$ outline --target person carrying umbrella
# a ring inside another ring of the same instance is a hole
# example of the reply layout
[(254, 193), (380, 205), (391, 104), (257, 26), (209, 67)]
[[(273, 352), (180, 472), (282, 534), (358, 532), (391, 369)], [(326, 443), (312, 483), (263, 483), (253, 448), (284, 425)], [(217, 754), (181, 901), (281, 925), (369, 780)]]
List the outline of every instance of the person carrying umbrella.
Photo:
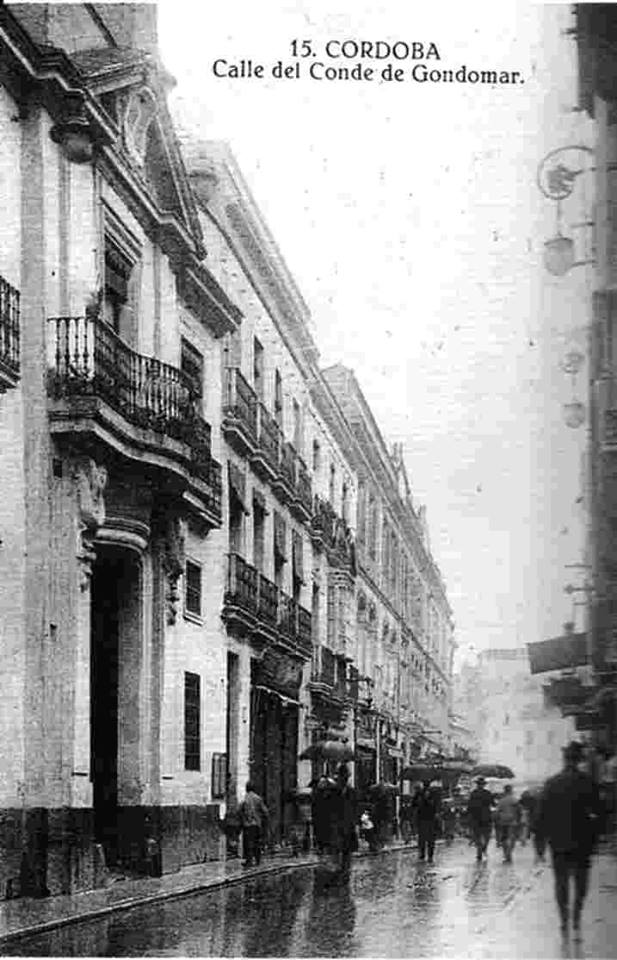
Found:
[(471, 830), (473, 842), (476, 848), (476, 862), (481, 862), (482, 858), (486, 853), (492, 829), (492, 809), (493, 799), (492, 795), (485, 787), (486, 779), (479, 775), (476, 779), (476, 786), (469, 796), (467, 811), (468, 819)]

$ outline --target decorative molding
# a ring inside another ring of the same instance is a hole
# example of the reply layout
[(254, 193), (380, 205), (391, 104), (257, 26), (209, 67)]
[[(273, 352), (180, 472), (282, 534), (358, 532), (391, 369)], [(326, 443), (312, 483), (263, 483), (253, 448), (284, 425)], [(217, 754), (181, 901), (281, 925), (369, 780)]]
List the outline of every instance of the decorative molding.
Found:
[(186, 521), (176, 516), (167, 516), (165, 523), (165, 528), (160, 540), (162, 552), (162, 565), (166, 581), (165, 603), (166, 607), (166, 622), (168, 626), (172, 626), (176, 623), (180, 598), (178, 582), (184, 571), (186, 558)]
[(108, 479), (108, 474), (105, 466), (98, 466), (92, 458), (80, 457), (74, 462), (73, 475), (77, 493), (79, 516), (80, 551), (77, 556), (81, 566), (80, 584), (82, 591), (88, 589), (92, 573), (92, 567), (96, 557), (95, 538), (106, 517), (104, 494)]

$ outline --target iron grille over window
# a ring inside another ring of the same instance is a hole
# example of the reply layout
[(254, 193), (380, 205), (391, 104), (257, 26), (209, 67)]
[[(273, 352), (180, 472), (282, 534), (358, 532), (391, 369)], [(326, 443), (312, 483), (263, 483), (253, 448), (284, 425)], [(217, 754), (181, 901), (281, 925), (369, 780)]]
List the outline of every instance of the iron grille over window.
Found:
[(196, 673), (184, 673), (184, 770), (199, 770), (201, 758), (201, 677)]
[(211, 780), (212, 786), (212, 799), (224, 799), (226, 792), (227, 768), (227, 755), (224, 753), (213, 753), (212, 758), (212, 776)]
[(189, 672), (185, 672), (185, 727), (184, 731), (185, 749), (185, 770), (200, 770), (200, 726), (201, 712), (200, 689), (200, 676)]
[(185, 572), (185, 608), (187, 612), (201, 617), (202, 597), (202, 571), (200, 565), (192, 561), (187, 561)]
[(0, 363), (4, 363), (14, 375), (19, 375), (20, 359), (20, 328), (19, 324), (20, 306), (20, 293), (0, 276)]

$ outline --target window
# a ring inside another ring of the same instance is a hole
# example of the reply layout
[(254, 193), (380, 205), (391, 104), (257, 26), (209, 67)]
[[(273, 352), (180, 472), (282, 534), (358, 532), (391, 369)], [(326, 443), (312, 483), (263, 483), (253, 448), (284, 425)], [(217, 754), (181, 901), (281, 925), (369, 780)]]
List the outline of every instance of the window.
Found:
[(527, 730), (525, 733), (525, 745), (528, 747), (533, 745), (534, 741), (534, 734), (532, 730)]
[(316, 438), (313, 442), (312, 465), (313, 472), (316, 473), (320, 470), (321, 462), (321, 450), (319, 442)]
[(187, 559), (185, 571), (185, 611), (190, 614), (200, 617), (202, 604), (202, 572), (201, 565)]
[(282, 588), (284, 576), (284, 566), (287, 561), (287, 527), (284, 518), (274, 510), (273, 520), (274, 532), (274, 582), (278, 588)]
[(263, 347), (256, 336), (253, 342), (253, 384), (255, 392), (260, 399), (263, 399), (264, 383), (264, 354)]
[(374, 496), (371, 494), (369, 497), (368, 522), (368, 549), (369, 555), (372, 559), (376, 559), (377, 531), (377, 507)]
[(220, 799), (224, 799), (226, 794), (227, 766), (227, 754), (223, 753), (213, 753), (212, 758), (212, 776), (211, 780), (212, 786), (211, 791), (213, 800)]
[(196, 674), (185, 672), (185, 706), (184, 729), (185, 755), (185, 770), (200, 771), (200, 734), (201, 712), (200, 681), (200, 676)]
[(191, 392), (191, 398), (197, 409), (201, 409), (203, 398), (204, 376), (204, 359), (202, 353), (198, 350), (188, 341), (184, 338), (181, 338), (181, 370), (185, 375), (189, 384)]
[(264, 568), (265, 523), (265, 503), (262, 496), (258, 491), (254, 491), (253, 496), (253, 564), (258, 571), (263, 572)]
[(301, 409), (297, 401), (294, 398), (292, 402), (293, 416), (293, 444), (297, 452), (302, 453), (303, 446), (302, 427), (302, 416)]
[(334, 506), (335, 495), (336, 475), (336, 470), (335, 466), (332, 462), (330, 465), (329, 486), (329, 500), (331, 505)]
[(281, 428), (283, 425), (283, 394), (281, 374), (278, 369), (275, 372), (274, 413), (276, 422)]
[(342, 486), (341, 501), (341, 515), (343, 520), (347, 522), (348, 520), (348, 486), (344, 481)]
[(106, 322), (110, 324), (116, 333), (120, 333), (123, 314), (129, 300), (129, 286), (134, 264), (110, 237), (106, 235), (105, 240), (104, 269), (104, 291), (103, 316)]

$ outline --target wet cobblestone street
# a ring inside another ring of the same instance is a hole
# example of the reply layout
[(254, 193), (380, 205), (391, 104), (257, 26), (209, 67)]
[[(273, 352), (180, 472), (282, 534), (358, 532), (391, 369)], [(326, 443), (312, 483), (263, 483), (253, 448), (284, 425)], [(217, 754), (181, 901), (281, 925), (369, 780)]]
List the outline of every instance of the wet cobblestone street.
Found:
[(79, 923), (13, 943), (3, 954), (35, 956), (242, 956), (525, 957), (617, 957), (617, 860), (608, 852), (594, 859), (589, 899), (586, 907), (581, 940), (561, 940), (553, 899), (551, 870), (547, 864), (535, 865), (530, 847), (515, 849), (514, 864), (506, 864), (492, 842), (487, 863), (476, 865), (472, 849), (461, 840), (448, 847), (440, 846), (433, 866), (418, 863), (414, 849), (385, 853), (355, 861), (349, 884), (323, 890), (314, 868), (306, 868), (271, 876), (255, 877), (238, 886), (135, 909), (100, 920)]

